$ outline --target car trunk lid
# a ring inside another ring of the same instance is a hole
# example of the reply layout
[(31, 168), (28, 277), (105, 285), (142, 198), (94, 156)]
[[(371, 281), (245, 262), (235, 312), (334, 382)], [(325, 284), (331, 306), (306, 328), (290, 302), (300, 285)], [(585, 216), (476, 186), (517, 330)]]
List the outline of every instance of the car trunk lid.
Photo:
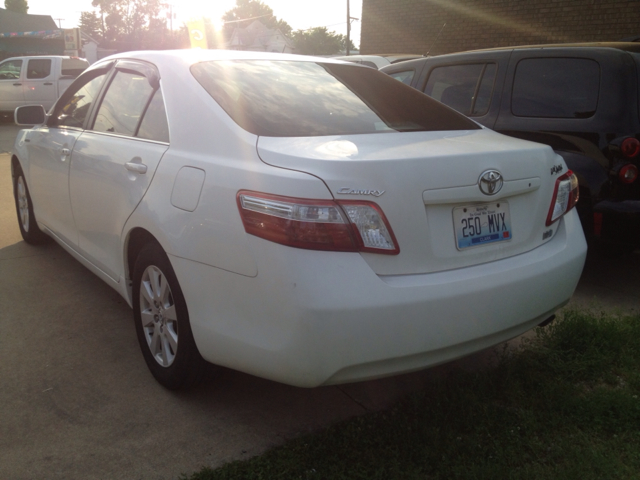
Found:
[[(545, 227), (556, 178), (566, 168), (561, 159), (549, 147), (508, 137), (485, 129), (470, 131), (389, 133), (342, 136), (291, 138), (260, 137), (257, 146), (259, 157), (271, 166), (305, 172), (320, 178), (327, 186), (336, 200), (361, 200), (376, 202), (384, 213), (396, 237), (400, 251), (398, 255), (361, 254), (375, 272), (380, 275), (417, 274), (460, 268), (506, 258), (534, 249), (552, 237), (560, 222)], [(486, 226), (490, 222), (498, 238), (481, 238), (475, 243), (464, 244), (478, 220)], [(504, 180), (499, 189), (496, 181), (491, 192), (491, 179), (484, 181), (484, 194), (479, 179), (487, 172), (498, 174)]]

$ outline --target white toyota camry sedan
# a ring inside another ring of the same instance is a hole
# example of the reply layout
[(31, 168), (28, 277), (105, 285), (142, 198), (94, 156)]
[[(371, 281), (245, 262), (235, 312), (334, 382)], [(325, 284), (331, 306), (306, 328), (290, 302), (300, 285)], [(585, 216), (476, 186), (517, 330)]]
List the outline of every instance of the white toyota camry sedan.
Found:
[(499, 135), (392, 78), (367, 67), (327, 59), (264, 53), (192, 50), (117, 54), (93, 65), (77, 79), (46, 116), (41, 107), (21, 107), (16, 113), (17, 123), (37, 125), (18, 134), (11, 164), (19, 226), (25, 242), (36, 244), (51, 238), (118, 292), (130, 303), (143, 356), (153, 375), (164, 386), (173, 390), (195, 384), (208, 362), (293, 385), (309, 387), (383, 377), (439, 364), (506, 341), (550, 319), (571, 298), (585, 262), (586, 244), (574, 206), (578, 199), (578, 179), (549, 147)]

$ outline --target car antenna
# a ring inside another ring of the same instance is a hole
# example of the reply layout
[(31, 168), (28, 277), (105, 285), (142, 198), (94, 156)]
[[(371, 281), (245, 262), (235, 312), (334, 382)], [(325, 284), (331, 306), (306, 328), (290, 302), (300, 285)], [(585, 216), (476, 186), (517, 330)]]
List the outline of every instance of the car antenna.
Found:
[(428, 57), (430, 52), (432, 48), (437, 42), (442, 32), (446, 25), (446, 21), (441, 28), (436, 38), (429, 48), (426, 55), (424, 56)]

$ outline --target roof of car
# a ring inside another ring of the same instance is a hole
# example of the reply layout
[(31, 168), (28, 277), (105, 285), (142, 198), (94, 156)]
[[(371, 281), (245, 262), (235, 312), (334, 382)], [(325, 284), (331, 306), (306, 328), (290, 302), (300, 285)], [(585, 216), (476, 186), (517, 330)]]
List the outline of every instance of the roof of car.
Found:
[(398, 62), (405, 61), (413, 59), (421, 58), (425, 57), (425, 55), (419, 54), (383, 54), (379, 56), (381, 56), (387, 58), (392, 64)]
[(484, 49), (473, 50), (461, 52), (454, 52), (457, 53), (483, 52), (492, 51), (519, 50), (526, 49), (539, 49), (562, 48), (611, 48), (634, 52), (640, 52), (640, 42), (624, 42), (592, 42), (572, 43), (550, 44), (522, 45), (518, 46), (500, 47)]
[(344, 60), (346, 59), (357, 60), (362, 60), (380, 58), (386, 59), (389, 63), (394, 63), (406, 60), (420, 58), (425, 55), (419, 54), (404, 54), (400, 53), (396, 54), (390, 53), (385, 54), (368, 54), (364, 55), (358, 54), (355, 55), (332, 57)]
[(114, 54), (101, 60), (96, 63), (103, 63), (106, 61), (118, 59), (140, 59), (155, 63), (162, 63), (162, 61), (171, 59), (178, 60), (187, 64), (192, 64), (204, 61), (227, 60), (273, 60), (307, 62), (336, 63), (344, 63), (335, 59), (302, 55), (263, 52), (209, 49), (183, 49), (181, 50), (163, 50), (133, 51)]

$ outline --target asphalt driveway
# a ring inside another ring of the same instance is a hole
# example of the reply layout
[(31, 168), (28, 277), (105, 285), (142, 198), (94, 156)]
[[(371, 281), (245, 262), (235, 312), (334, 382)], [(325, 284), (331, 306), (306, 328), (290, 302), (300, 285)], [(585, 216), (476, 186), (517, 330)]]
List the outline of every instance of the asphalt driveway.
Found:
[[(421, 386), (433, 376), (455, 368), (474, 368), (492, 357), (486, 352), (458, 362), (415, 374), (350, 385), (312, 389), (290, 387), (213, 366), (201, 386), (189, 393), (172, 393), (159, 386), (150, 375), (139, 350), (130, 309), (119, 296), (54, 243), (39, 248), (26, 245), (19, 235), (11, 189), (9, 154), (0, 154), (0, 406), (0, 478), (15, 479), (171, 479), (206, 466), (216, 466), (227, 461), (252, 456), (298, 435), (371, 410), (380, 409)], [(590, 256), (573, 304), (583, 307), (640, 311), (640, 251), (615, 261)], [(0, 151), (9, 152), (18, 128), (4, 124), (0, 128)]]

